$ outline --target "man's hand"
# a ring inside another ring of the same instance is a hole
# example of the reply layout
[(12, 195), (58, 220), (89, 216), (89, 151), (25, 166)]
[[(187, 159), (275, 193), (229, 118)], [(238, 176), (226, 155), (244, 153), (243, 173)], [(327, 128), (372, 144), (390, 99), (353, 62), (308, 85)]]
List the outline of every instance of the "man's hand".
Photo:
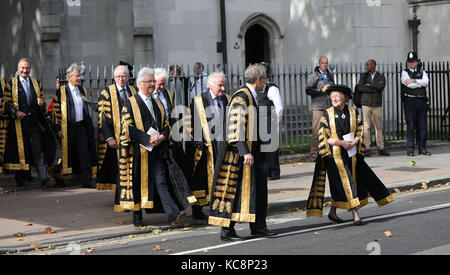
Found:
[(43, 99), (37, 98), (37, 103), (39, 106), (43, 106), (45, 103), (45, 101)]
[(327, 88), (331, 85), (327, 84), (320, 90), (324, 93), (326, 93)]
[(251, 153), (244, 155), (244, 164), (251, 166), (249, 167), (253, 166), (254, 162), (254, 159)]
[(405, 80), (406, 85), (408, 85), (412, 83), (415, 83), (417, 81), (414, 79), (409, 79)]
[(118, 146), (118, 145), (115, 139), (113, 138), (109, 139), (107, 142), (109, 147), (112, 148), (117, 148)]
[(25, 117), (27, 116), (24, 112), (18, 111), (16, 113), (16, 117), (20, 120), (21, 120)]
[(62, 139), (63, 137), (62, 131), (60, 131), (56, 133), (58, 137)]
[(166, 137), (163, 135), (152, 135), (151, 137), (150, 135), (149, 143), (154, 147), (155, 147), (159, 146), (161, 142), (165, 140)]

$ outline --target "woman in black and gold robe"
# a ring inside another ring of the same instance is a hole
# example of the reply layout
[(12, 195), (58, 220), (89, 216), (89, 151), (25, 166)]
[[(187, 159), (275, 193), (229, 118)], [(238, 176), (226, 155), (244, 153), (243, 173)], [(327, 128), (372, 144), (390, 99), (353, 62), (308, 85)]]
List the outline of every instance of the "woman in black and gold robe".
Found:
[[(345, 104), (346, 99), (351, 98), (351, 91), (348, 87), (340, 85), (333, 85), (328, 88), (327, 92), (331, 98), (333, 106), (326, 110), (321, 120), (321, 127), (319, 131), (319, 156), (316, 163), (313, 182), (307, 204), (307, 216), (322, 216), (325, 187), (325, 178), (328, 173), (331, 194), (332, 198), (331, 209), (328, 218), (334, 222), (343, 222), (336, 214), (336, 208), (351, 210), (355, 225), (360, 225), (361, 221), (357, 209), (368, 204), (368, 195), (372, 196), (380, 207), (393, 201), (393, 197), (364, 160), (365, 147), (363, 143), (363, 122), (356, 109)], [(356, 154), (350, 157), (349, 153), (352, 149), (356, 149)], [(351, 136), (344, 140), (345, 135)]]

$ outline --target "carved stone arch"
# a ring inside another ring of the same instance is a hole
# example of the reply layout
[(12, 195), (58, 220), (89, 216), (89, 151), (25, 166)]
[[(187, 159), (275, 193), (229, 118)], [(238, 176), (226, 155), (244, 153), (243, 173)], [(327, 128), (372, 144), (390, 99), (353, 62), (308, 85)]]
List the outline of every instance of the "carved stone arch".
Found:
[(241, 45), (244, 45), (241, 48), (241, 56), (242, 60), (247, 60), (246, 55), (245, 42), (246, 32), (250, 29), (256, 25), (258, 25), (266, 30), (268, 34), (269, 58), (271, 60), (264, 60), (272, 64), (281, 63), (282, 57), (282, 43), (284, 36), (278, 23), (270, 17), (263, 13), (253, 13), (244, 20), (241, 25), (240, 30), (237, 36), (241, 41)]
[(262, 13), (253, 13), (245, 20), (244, 21), (241, 25), (240, 31), (237, 36), (240, 38), (244, 38), (244, 37), (246, 30), (256, 24), (258, 24), (264, 27), (275, 36), (280, 39), (283, 39), (284, 37), (278, 24), (273, 19), (266, 15)]

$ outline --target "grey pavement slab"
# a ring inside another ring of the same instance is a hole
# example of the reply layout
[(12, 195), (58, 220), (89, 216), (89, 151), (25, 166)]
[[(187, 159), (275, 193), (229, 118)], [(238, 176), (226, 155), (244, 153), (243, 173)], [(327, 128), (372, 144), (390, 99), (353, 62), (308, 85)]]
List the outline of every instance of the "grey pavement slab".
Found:
[[(15, 188), (14, 176), (3, 174), (0, 178), (0, 186), (4, 192), (0, 199), (0, 251), (10, 248), (29, 247), (31, 243), (40, 243), (61, 241), (73, 238), (103, 238), (107, 236), (137, 234), (141, 232), (135, 230), (132, 224), (132, 213), (117, 213), (113, 211), (114, 191), (100, 191), (81, 188), (73, 183), (64, 188), (49, 188), (45, 190), (39, 189), (40, 183), (36, 178), (25, 188)], [(421, 188), (422, 181), (430, 186), (436, 184), (445, 184), (450, 181), (450, 142), (430, 142), (429, 150), (434, 155), (426, 156), (407, 157), (404, 151), (393, 152), (390, 157), (373, 156), (365, 159), (377, 175), (390, 190), (399, 189)], [(269, 214), (303, 208), (308, 195), (313, 176), (314, 163), (300, 161), (292, 163), (281, 165), (281, 179), (268, 182)], [(144, 214), (144, 222), (147, 226), (166, 228), (167, 224), (167, 217), (163, 214)], [(188, 218), (182, 226), (201, 226), (201, 222)], [(48, 235), (45, 231), (49, 226), (56, 232)], [(327, 185), (325, 196), (329, 198), (329, 190)], [(416, 163), (413, 167), (409, 164), (412, 160)], [(17, 237), (19, 232), (22, 237)]]

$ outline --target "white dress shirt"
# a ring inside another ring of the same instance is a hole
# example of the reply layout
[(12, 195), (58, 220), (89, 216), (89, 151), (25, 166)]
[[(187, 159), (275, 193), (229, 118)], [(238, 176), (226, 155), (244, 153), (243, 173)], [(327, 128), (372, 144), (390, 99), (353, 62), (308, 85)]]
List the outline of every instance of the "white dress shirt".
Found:
[(195, 96), (205, 92), (207, 92), (207, 75), (205, 72), (201, 72), (201, 74), (197, 76), (195, 76), (197, 79), (192, 85), (190, 92), (190, 99), (192, 100)]
[[(403, 69), (401, 80), (401, 82), (409, 88), (413, 89), (423, 87), (427, 87), (429, 83), (429, 79), (427, 74), (425, 70), (423, 70), (423, 75), (422, 79), (416, 79), (416, 82), (411, 83), (408, 85), (406, 85), (406, 84), (406, 80), (410, 79), (409, 74), (404, 70)], [(414, 71), (418, 69), (413, 70), (409, 68), (408, 68), (411, 72), (416, 72)]]
[(246, 83), (246, 87), (248, 87), (253, 96), (254, 100), (254, 105), (257, 106), (258, 106), (257, 97), (257, 93), (253, 87), (253, 86), (248, 83)]
[(80, 92), (77, 87), (72, 86), (70, 83), (68, 85), (71, 92), (72, 98), (74, 103), (76, 118), (76, 122), (79, 122), (83, 120), (84, 119), (83, 114), (83, 105), (84, 105), (82, 97)]
[(156, 91), (152, 94), (154, 98), (159, 100), (163, 105), (166, 113), (166, 117), (169, 117), (170, 113), (169, 107), (165, 97), (164, 96), (163, 92), (160, 92)]
[(278, 121), (278, 123), (280, 123), (282, 119), (284, 109), (280, 93), (279, 89), (275, 86), (271, 86), (268, 91), (267, 96), (274, 104), (277, 115)]

